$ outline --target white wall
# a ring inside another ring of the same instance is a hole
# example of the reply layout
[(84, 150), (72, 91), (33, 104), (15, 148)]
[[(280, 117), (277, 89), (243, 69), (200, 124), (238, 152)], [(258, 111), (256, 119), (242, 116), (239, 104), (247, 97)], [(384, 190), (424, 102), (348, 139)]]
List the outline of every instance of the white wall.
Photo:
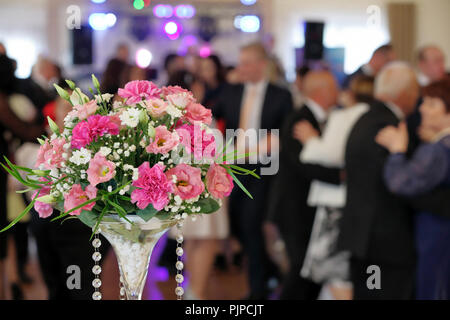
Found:
[[(450, 28), (450, 1), (444, 0), (349, 0), (342, 1), (330, 0), (272, 0), (272, 9), (273, 15), (272, 19), (273, 31), (277, 40), (276, 47), (276, 52), (283, 62), (287, 70), (293, 70), (295, 65), (294, 48), (303, 46), (303, 34), (302, 23), (306, 20), (316, 20), (326, 22), (325, 37), (324, 41), (326, 46), (345, 46), (347, 58), (344, 67), (346, 72), (351, 72), (368, 59), (375, 48), (389, 40), (386, 4), (390, 2), (414, 2), (417, 6), (417, 46), (429, 43), (435, 43), (442, 47), (447, 56), (447, 66), (450, 67), (450, 39), (448, 35)], [(367, 13), (368, 7), (375, 5), (381, 9), (381, 16), (380, 25), (376, 26), (371, 25), (372, 20), (368, 20), (371, 12)]]

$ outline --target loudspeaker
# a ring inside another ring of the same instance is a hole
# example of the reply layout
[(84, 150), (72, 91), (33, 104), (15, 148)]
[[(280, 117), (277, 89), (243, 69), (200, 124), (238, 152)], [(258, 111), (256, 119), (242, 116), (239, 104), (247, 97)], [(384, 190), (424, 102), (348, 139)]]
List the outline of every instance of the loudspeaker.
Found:
[(93, 60), (93, 29), (86, 25), (82, 25), (80, 29), (72, 29), (72, 52), (73, 64), (75, 65), (92, 64)]
[(206, 42), (210, 42), (217, 34), (217, 28), (216, 21), (214, 18), (207, 16), (203, 16), (199, 18), (198, 33), (200, 38)]
[(323, 46), (323, 37), (324, 23), (320, 22), (305, 22), (305, 41), (304, 60), (318, 60), (322, 59), (324, 47)]

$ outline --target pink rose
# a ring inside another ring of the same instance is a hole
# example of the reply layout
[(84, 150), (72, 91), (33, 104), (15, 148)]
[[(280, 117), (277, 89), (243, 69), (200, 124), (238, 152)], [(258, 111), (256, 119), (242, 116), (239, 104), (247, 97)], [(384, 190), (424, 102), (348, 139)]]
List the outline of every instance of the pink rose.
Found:
[(206, 131), (201, 129), (201, 127), (198, 123), (194, 125), (188, 124), (184, 124), (176, 128), (176, 132), (177, 132), (180, 138), (180, 142), (185, 148), (188, 154), (194, 154), (195, 159), (199, 160), (205, 157), (208, 158), (212, 158), (215, 156), (216, 148), (215, 139), (214, 135), (206, 133)]
[[(89, 185), (83, 190), (80, 184), (74, 184), (71, 189), (64, 197), (64, 209), (66, 212), (90, 200), (95, 198), (97, 195), (97, 189), (93, 186)], [(86, 205), (78, 209), (71, 212), (70, 215), (80, 215), (82, 210), (91, 211), (95, 205), (95, 201), (91, 203)]]
[(127, 83), (124, 89), (120, 88), (118, 91), (118, 95), (123, 98), (127, 98), (127, 104), (134, 104), (148, 99), (155, 98), (159, 98), (161, 93), (161, 89), (160, 89), (153, 83), (148, 81), (142, 80), (136, 80)]
[(164, 173), (164, 166), (157, 164), (150, 168), (148, 162), (144, 162), (138, 169), (139, 172), (138, 179), (131, 184), (137, 188), (131, 194), (131, 203), (137, 203), (138, 209), (145, 209), (151, 203), (155, 209), (159, 211), (163, 209), (169, 202), (169, 198), (168, 195), (174, 190), (170, 181), (169, 181)]
[(206, 176), (206, 185), (209, 192), (216, 198), (221, 199), (230, 195), (232, 190), (234, 186), (233, 179), (223, 167), (214, 163), (209, 169)]
[(177, 135), (169, 131), (165, 126), (161, 125), (155, 128), (155, 137), (151, 141), (150, 145), (146, 149), (147, 153), (162, 154), (166, 154), (175, 148), (179, 144), (179, 140)]
[(186, 107), (186, 111), (187, 111), (184, 117), (191, 123), (193, 124), (196, 122), (201, 122), (209, 125), (212, 121), (212, 114), (211, 110), (206, 108), (200, 104), (196, 103), (191, 103)]
[(74, 106), (75, 115), (77, 116), (79, 120), (84, 120), (88, 118), (89, 116), (94, 115), (97, 110), (98, 106), (96, 100), (92, 100), (87, 103), (83, 105), (78, 105)]
[(86, 172), (88, 176), (88, 180), (91, 185), (95, 187), (97, 184), (109, 181), (114, 177), (116, 173), (115, 168), (115, 164), (112, 162), (107, 160), (105, 156), (104, 156), (99, 152), (97, 152), (92, 160), (90, 161), (88, 170)]
[(145, 104), (147, 110), (151, 116), (155, 118), (159, 118), (165, 114), (166, 114), (167, 104), (166, 102), (160, 99), (155, 98), (153, 99), (147, 100)]
[(181, 109), (185, 109), (188, 105), (195, 102), (195, 100), (191, 92), (182, 92), (180, 93), (172, 94), (167, 96), (166, 99), (173, 105)]
[(49, 142), (48, 139), (45, 141), (44, 145), (41, 146), (39, 150), (37, 159), (36, 164), (36, 168), (43, 164), (45, 169), (50, 169), (57, 168), (61, 167), (61, 163), (66, 162), (62, 156), (65, 151), (63, 146), (67, 141), (63, 138), (57, 138)]
[[(38, 201), (35, 201), (34, 206), (35, 211), (37, 212), (40, 218), (46, 218), (52, 215), (53, 211), (53, 207), (49, 204)], [(38, 198), (49, 194), (51, 189), (50, 185), (43, 185), (43, 186), (40, 190)], [(35, 191), (32, 196), (34, 198), (38, 192), (39, 191)], [(45, 182), (43, 181), (48, 181), (44, 178), (40, 178), (39, 180)]]
[(167, 96), (175, 94), (184, 93), (191, 93), (187, 90), (182, 88), (183, 87), (177, 86), (168, 86), (162, 88), (162, 92), (163, 96), (167, 97)]
[(201, 175), (201, 169), (192, 167), (186, 164), (182, 163), (171, 169), (166, 172), (166, 176), (171, 180), (173, 175), (175, 175), (177, 180), (174, 184), (174, 193), (180, 196), (183, 200), (190, 199), (194, 198), (198, 196), (204, 191), (205, 187), (202, 180)]

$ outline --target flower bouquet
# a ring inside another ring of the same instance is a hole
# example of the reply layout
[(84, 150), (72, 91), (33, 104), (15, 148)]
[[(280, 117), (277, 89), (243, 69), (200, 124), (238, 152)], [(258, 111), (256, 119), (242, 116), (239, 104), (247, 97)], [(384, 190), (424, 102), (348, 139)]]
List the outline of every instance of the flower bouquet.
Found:
[[(33, 206), (41, 218), (52, 216), (54, 208), (61, 213), (51, 221), (76, 217), (92, 229), (93, 245), (96, 250), (92, 258), (98, 263), (101, 257), (97, 249), (101, 243), (97, 234), (102, 233), (111, 243), (117, 255), (125, 293), (128, 299), (140, 299), (152, 249), (164, 232), (176, 224), (180, 229), (183, 219), (191, 215), (210, 214), (220, 209), (222, 199), (230, 194), (235, 183), (250, 197), (249, 193), (237, 178), (237, 174), (258, 176), (253, 172), (232, 164), (233, 160), (249, 154), (237, 155), (235, 151), (227, 152), (228, 143), (217, 150), (224, 143), (215, 136), (209, 126), (212, 121), (211, 111), (197, 102), (190, 91), (177, 87), (159, 87), (148, 81), (131, 81), (115, 95), (101, 93), (98, 80), (92, 75), (94, 90), (90, 88), (92, 99), (83, 93), (72, 81), (66, 80), (70, 90), (54, 85), (59, 95), (74, 107), (64, 119), (64, 128), (59, 128), (51, 118), (47, 119), (53, 135), (38, 140), (40, 145), (35, 168), (27, 168), (14, 165), (5, 157), (4, 169), (22, 183), (27, 188), (21, 192), (33, 192), (32, 200), (25, 210), (1, 232), (16, 224)], [(101, 269), (97, 263), (93, 271), (96, 276), (93, 285), (96, 289), (92, 298), (101, 299), (99, 274)], [(176, 295), (182, 296), (182, 276), (178, 273)], [(178, 247), (177, 269), (182, 270), (182, 248)], [(177, 239), (181, 247), (182, 239), (181, 234)]]

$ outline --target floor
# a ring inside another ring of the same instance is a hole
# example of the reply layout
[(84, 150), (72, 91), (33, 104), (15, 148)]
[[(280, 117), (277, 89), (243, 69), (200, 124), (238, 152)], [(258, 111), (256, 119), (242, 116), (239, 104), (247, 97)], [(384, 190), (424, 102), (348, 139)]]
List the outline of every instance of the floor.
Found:
[[(241, 299), (247, 291), (246, 281), (246, 276), (242, 269), (235, 267), (231, 267), (226, 271), (222, 271), (215, 269), (209, 282), (208, 291), (208, 299), (213, 300), (234, 300)], [(143, 294), (143, 299), (173, 300), (176, 299), (175, 290), (176, 284), (174, 277), (169, 275), (166, 269), (158, 266), (153, 273), (149, 273)], [(27, 272), (34, 280), (32, 284), (28, 285), (21, 285), (25, 300), (43, 300), (47, 299), (47, 290), (41, 275), (36, 255), (36, 249), (32, 238), (30, 241), (30, 260), (27, 266)], [(113, 251), (111, 250), (103, 262), (103, 270), (101, 275), (102, 283), (101, 291), (104, 300), (115, 300), (119, 299), (119, 274), (117, 262)], [(9, 283), (14, 277), (14, 272), (15, 264), (10, 253), (6, 261), (5, 279), (6, 288), (9, 288)], [(6, 290), (6, 299), (11, 299), (11, 294), (10, 290)], [(14, 249), (11, 241), (9, 244), (9, 252), (13, 252)]]

